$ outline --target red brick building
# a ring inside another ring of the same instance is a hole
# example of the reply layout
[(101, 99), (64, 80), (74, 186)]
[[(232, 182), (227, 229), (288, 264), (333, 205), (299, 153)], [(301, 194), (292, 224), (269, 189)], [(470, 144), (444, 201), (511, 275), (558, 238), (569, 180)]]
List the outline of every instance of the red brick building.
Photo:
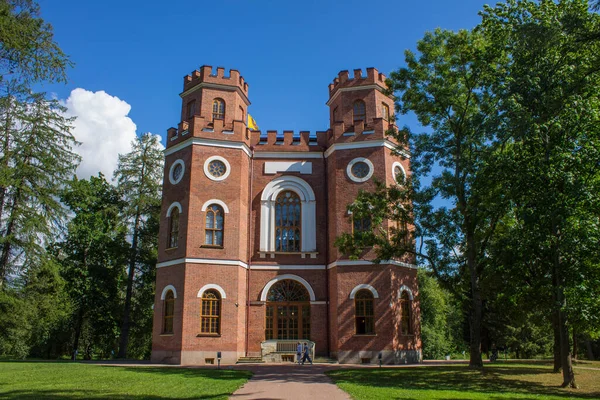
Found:
[(248, 85), (235, 69), (225, 76), (223, 68), (204, 66), (184, 78), (181, 121), (178, 127), (169, 129), (166, 149), (159, 250), (157, 270), (152, 359), (156, 362), (199, 364), (215, 362), (217, 352), (221, 352), (223, 362), (235, 362), (243, 356), (285, 356), (298, 340), (311, 340), (317, 355), (329, 356), (343, 363), (377, 362), (381, 353), (383, 363), (419, 362), (421, 357), (418, 292), (415, 267), (410, 257), (376, 265), (367, 260), (351, 260), (339, 253), (333, 244), (336, 237), (353, 229), (370, 229), (368, 221), (354, 221), (347, 208), (361, 189), (374, 189), (375, 179), (394, 185), (398, 176), (409, 172), (408, 154), (404, 158), (391, 154), (395, 145), (385, 134), (391, 123), (393, 100), (384, 94), (386, 76), (369, 67), (364, 77), (358, 69), (350, 79), (348, 71), (342, 71), (329, 86), (330, 129), (316, 134), (268, 131), (265, 135), (247, 128)]

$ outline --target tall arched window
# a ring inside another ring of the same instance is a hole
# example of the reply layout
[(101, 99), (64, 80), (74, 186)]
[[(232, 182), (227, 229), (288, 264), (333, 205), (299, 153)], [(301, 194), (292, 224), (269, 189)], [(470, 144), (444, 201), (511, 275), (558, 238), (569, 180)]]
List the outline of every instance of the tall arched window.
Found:
[(179, 221), (179, 209), (175, 206), (171, 211), (169, 219), (169, 234), (168, 247), (173, 248), (178, 247), (178, 243)]
[(223, 246), (224, 227), (224, 214), (223, 209), (220, 205), (213, 204), (208, 206), (206, 210), (205, 239), (205, 245), (214, 246)]
[(220, 333), (220, 322), (221, 300), (218, 291), (210, 289), (212, 290), (207, 290), (202, 294), (201, 305), (201, 333), (206, 334), (214, 334), (216, 335)]
[(275, 251), (284, 252), (300, 252), (301, 224), (301, 206), (300, 197), (294, 191), (284, 191), (277, 196), (275, 207)]
[(382, 116), (384, 120), (388, 121), (390, 117), (390, 109), (388, 105), (384, 103), (382, 103)]
[(196, 111), (196, 104), (195, 100), (191, 100), (193, 101), (188, 102), (186, 109), (187, 119), (189, 119), (193, 117), (195, 115)]
[(401, 295), (401, 333), (405, 335), (412, 334), (411, 313), (411, 306), (412, 306), (411, 302), (410, 297), (407, 291), (403, 291)]
[(363, 232), (370, 232), (372, 227), (371, 219), (368, 215), (367, 217), (361, 218), (353, 218), (353, 231), (354, 233)]
[(222, 120), (224, 119), (225, 111), (225, 102), (221, 99), (218, 98), (213, 100), (213, 120), (218, 120), (216, 119)]
[(175, 300), (173, 291), (170, 290), (166, 293), (163, 305), (164, 310), (163, 323), (163, 334), (173, 334), (173, 326), (174, 304)]
[(365, 104), (362, 100), (358, 100), (354, 102), (353, 107), (353, 119), (354, 123), (358, 122), (359, 121), (365, 121), (366, 123), (366, 111)]
[(375, 334), (374, 323), (374, 299), (373, 294), (370, 290), (362, 289), (355, 294), (355, 321), (356, 333), (357, 335), (366, 334)]

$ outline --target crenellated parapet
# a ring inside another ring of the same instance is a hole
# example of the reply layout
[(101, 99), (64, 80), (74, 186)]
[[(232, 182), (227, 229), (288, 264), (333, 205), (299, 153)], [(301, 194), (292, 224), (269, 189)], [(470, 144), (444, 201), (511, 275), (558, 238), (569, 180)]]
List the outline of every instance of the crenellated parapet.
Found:
[(387, 90), (386, 80), (386, 76), (375, 68), (366, 68), (366, 76), (363, 75), (362, 69), (353, 69), (354, 76), (350, 79), (348, 70), (339, 71), (338, 75), (329, 86), (329, 93), (330, 97), (333, 96), (338, 89), (369, 85), (378, 85)]
[(244, 121), (234, 119), (232, 124), (225, 124), (223, 120), (207, 121), (205, 117), (199, 115), (195, 115), (188, 120), (183, 121), (179, 123), (177, 128), (172, 127), (167, 130), (167, 148), (193, 137), (199, 138), (243, 142), (249, 145), (250, 139), (250, 131), (247, 127)]
[(229, 75), (225, 77), (225, 68), (221, 67), (216, 67), (216, 73), (214, 73), (213, 67), (205, 65), (194, 71), (191, 74), (184, 77), (184, 87), (183, 91), (185, 92), (202, 83), (220, 85), (234, 86), (238, 88), (248, 97), (248, 84), (236, 69), (229, 69)]
[(293, 131), (284, 131), (280, 132), (275, 130), (269, 130), (264, 133), (260, 131), (251, 131), (251, 135), (250, 144), (254, 147), (255, 151), (264, 152), (293, 152), (316, 151), (322, 151), (327, 146), (328, 138), (328, 131), (314, 133), (307, 131), (301, 131), (297, 133)]

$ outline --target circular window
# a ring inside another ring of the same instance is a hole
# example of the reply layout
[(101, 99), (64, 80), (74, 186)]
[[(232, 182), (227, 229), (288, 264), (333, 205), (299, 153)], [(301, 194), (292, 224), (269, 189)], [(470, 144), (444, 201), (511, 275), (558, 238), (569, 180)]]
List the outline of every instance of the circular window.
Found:
[(171, 165), (169, 175), (169, 180), (171, 184), (176, 184), (180, 182), (184, 174), (185, 170), (185, 165), (183, 161), (184, 160), (178, 159)]
[(405, 182), (406, 178), (406, 174), (404, 169), (400, 163), (395, 161), (392, 167), (392, 177), (396, 183), (402, 184)]
[(373, 165), (369, 159), (363, 158), (354, 158), (348, 165), (347, 169), (347, 173), (349, 177), (352, 181), (360, 183), (369, 180), (373, 174), (374, 170)]
[(226, 179), (229, 175), (231, 171), (230, 165), (226, 159), (222, 157), (218, 156), (212, 156), (207, 159), (204, 164), (204, 171), (206, 176), (210, 179), (216, 181), (220, 181)]

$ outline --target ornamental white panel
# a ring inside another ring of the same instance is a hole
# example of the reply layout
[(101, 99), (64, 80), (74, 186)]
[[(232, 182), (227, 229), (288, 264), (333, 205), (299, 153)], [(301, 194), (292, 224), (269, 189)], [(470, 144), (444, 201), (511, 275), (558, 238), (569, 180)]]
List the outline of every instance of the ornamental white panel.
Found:
[(312, 174), (312, 162), (300, 161), (292, 161), (288, 162), (282, 161), (265, 161), (264, 172), (266, 174), (275, 174), (279, 172), (298, 172), (301, 174)]

